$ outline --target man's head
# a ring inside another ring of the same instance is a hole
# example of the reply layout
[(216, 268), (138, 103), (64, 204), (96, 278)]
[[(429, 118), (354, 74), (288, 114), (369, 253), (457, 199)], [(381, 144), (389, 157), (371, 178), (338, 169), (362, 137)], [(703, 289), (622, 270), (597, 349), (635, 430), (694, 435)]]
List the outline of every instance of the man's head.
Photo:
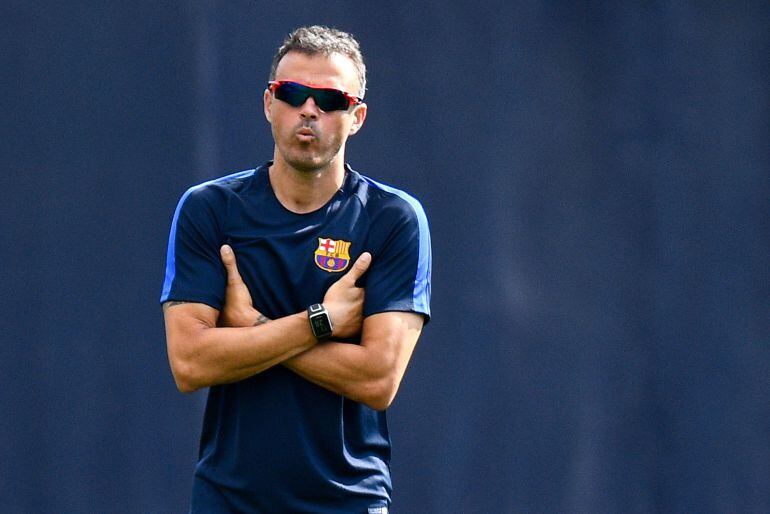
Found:
[(309, 56), (316, 55), (324, 55), (328, 57), (335, 53), (345, 56), (352, 61), (356, 71), (358, 80), (358, 91), (349, 92), (363, 99), (365, 93), (366, 83), (366, 69), (358, 41), (350, 34), (336, 29), (315, 25), (307, 27), (301, 27), (290, 33), (276, 53), (273, 59), (269, 80), (275, 80), (278, 64), (286, 54), (292, 51), (302, 53)]
[(358, 97), (362, 97), (365, 86), (365, 70), (358, 43), (349, 34), (324, 27), (314, 26), (297, 29), (285, 41), (274, 58), (270, 86), (264, 91), (264, 113), (271, 126), (276, 146), (275, 162), (280, 165), (286, 164), (299, 171), (313, 172), (328, 169), (343, 170), (345, 141), (362, 127), (368, 108)]

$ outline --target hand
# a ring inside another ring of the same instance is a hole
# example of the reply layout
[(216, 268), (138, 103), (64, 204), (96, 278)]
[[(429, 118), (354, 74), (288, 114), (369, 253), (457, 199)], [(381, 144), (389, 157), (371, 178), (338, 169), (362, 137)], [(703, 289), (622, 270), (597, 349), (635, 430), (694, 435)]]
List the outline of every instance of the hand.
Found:
[(364, 288), (357, 287), (356, 282), (367, 270), (371, 262), (371, 254), (364, 252), (359, 257), (348, 272), (328, 289), (324, 297), (323, 303), (329, 313), (333, 326), (333, 335), (337, 337), (352, 337), (360, 334), (362, 329), (363, 317)]
[(223, 245), (220, 249), (221, 258), (227, 272), (227, 284), (225, 296), (225, 304), (219, 315), (217, 325), (224, 327), (242, 327), (251, 326), (263, 323), (270, 320), (253, 307), (251, 295), (238, 270), (235, 255), (230, 245)]

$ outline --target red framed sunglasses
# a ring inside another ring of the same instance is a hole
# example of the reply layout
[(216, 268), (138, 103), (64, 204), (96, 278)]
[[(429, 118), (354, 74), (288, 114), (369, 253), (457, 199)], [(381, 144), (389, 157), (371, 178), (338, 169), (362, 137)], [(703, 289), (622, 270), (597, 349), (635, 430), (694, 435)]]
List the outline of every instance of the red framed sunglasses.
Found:
[(351, 95), (344, 91), (332, 88), (317, 88), (292, 81), (270, 81), (268, 84), (268, 90), (272, 92), (276, 98), (285, 102), (294, 107), (298, 107), (304, 104), (310, 96), (312, 97), (316, 105), (323, 111), (347, 110), (351, 106), (364, 102), (361, 98)]

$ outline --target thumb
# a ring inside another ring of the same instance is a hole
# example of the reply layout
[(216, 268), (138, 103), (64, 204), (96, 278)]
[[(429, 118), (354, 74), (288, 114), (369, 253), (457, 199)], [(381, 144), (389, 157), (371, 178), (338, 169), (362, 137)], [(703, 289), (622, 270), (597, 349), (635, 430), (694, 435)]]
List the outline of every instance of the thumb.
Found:
[(238, 270), (235, 255), (232, 249), (229, 245), (223, 245), (220, 249), (220, 253), (222, 261), (226, 269), (229, 283), (237, 283), (243, 281)]
[(346, 275), (345, 278), (353, 282), (357, 281), (368, 269), (372, 259), (371, 254), (367, 252), (365, 252), (360, 255)]

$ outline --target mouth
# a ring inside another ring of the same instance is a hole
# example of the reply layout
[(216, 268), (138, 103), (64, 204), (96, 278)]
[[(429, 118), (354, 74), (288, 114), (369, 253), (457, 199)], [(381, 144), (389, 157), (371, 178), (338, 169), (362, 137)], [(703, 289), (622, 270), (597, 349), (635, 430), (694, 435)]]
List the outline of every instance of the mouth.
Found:
[(295, 132), (296, 137), (303, 142), (309, 142), (317, 139), (315, 132), (311, 129), (307, 127), (302, 127)]

